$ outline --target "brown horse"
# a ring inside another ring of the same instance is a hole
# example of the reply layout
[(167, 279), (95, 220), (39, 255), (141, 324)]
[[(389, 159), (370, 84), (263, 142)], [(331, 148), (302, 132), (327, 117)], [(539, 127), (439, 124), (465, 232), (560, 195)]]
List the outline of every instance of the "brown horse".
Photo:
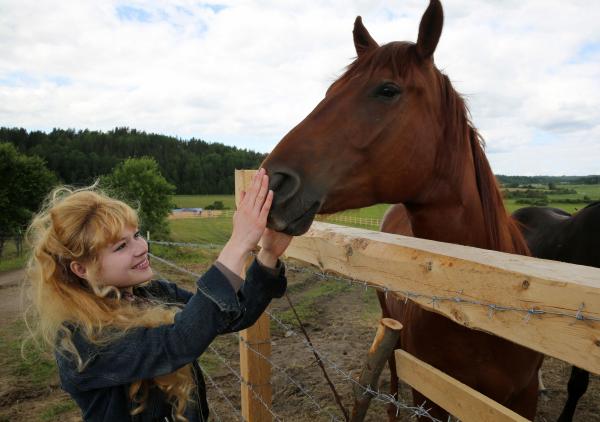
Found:
[[(325, 214), (382, 203), (404, 203), (415, 237), (527, 255), (527, 247), (515, 223), (506, 213), (500, 192), (482, 148), (482, 139), (470, 122), (467, 107), (446, 76), (434, 66), (433, 54), (440, 38), (443, 22), (443, 12), (439, 0), (432, 0), (421, 21), (417, 43), (394, 42), (379, 47), (357, 17), (353, 33), (357, 58), (340, 78), (330, 86), (324, 98), (302, 122), (286, 135), (264, 162), (275, 197), (268, 223), (269, 228), (299, 236), (307, 231), (317, 213)], [(404, 310), (404, 328), (401, 340), (403, 349), (529, 419), (534, 418), (537, 405), (538, 371), (543, 355), (506, 340), (478, 331), (471, 330), (436, 313), (430, 312), (409, 301)], [(431, 415), (440, 419), (446, 418), (448, 412), (430, 403)], [(426, 398), (413, 390), (413, 401), (421, 405)], [(395, 420), (395, 408), (388, 409), (389, 420)]]

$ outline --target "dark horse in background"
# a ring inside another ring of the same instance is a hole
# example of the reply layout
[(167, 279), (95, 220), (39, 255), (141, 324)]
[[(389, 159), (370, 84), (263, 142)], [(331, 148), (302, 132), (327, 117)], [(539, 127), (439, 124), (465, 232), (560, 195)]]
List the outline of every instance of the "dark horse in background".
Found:
[[(561, 209), (552, 207), (526, 207), (513, 212), (512, 216), (522, 224), (522, 230), (533, 257), (600, 268), (600, 200), (587, 206), (578, 212), (571, 214)], [(557, 422), (571, 422), (579, 399), (586, 392), (589, 381), (589, 372), (574, 366), (568, 384), (568, 398), (564, 409)]]
[[(301, 235), (309, 229), (317, 213), (326, 214), (384, 203), (404, 203), (415, 237), (525, 255), (530, 253), (515, 221), (508, 216), (493, 174), (483, 150), (483, 140), (471, 123), (465, 102), (452, 86), (449, 78), (436, 68), (433, 57), (443, 27), (443, 11), (439, 0), (432, 0), (421, 21), (417, 42), (393, 42), (379, 47), (357, 17), (353, 32), (357, 58), (340, 78), (329, 87), (324, 98), (308, 116), (285, 136), (262, 164), (270, 177), (270, 187), (275, 194), (268, 222), (269, 228), (293, 235)], [(541, 354), (501, 338), (467, 328), (409, 301), (404, 308), (404, 327), (401, 338), (401, 348), (530, 420), (535, 416), (538, 397), (538, 370), (544, 358)], [(444, 421), (449, 414), (438, 406), (428, 401), (432, 416)], [(413, 402), (420, 405), (427, 399), (413, 389)], [(388, 406), (388, 420), (396, 420), (394, 406)]]

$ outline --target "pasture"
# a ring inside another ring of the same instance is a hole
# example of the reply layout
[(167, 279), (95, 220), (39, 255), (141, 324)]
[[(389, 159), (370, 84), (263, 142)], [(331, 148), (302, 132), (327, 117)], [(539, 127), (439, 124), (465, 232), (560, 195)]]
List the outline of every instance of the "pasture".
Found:
[(177, 208), (204, 208), (209, 205), (212, 205), (216, 201), (222, 201), (226, 208), (234, 210), (235, 208), (235, 200), (234, 195), (176, 195), (173, 197), (173, 201), (177, 206)]
[[(231, 209), (235, 209), (235, 199), (233, 195), (178, 195), (174, 197), (174, 203), (181, 207), (203, 207), (212, 204), (216, 201), (223, 201), (224, 204)], [(582, 200), (586, 197), (596, 200), (600, 199), (600, 185), (560, 185), (556, 188), (576, 189), (577, 194), (559, 195), (548, 195), (548, 198), (552, 200), (566, 199), (573, 200)], [(389, 204), (379, 204), (372, 206), (355, 210), (350, 210), (339, 214), (355, 217), (381, 219), (390, 206)], [(583, 208), (586, 204), (550, 203), (549, 206), (560, 208), (571, 213)], [(526, 204), (517, 204), (515, 199), (504, 199), (505, 208), (511, 213), (518, 209), (529, 206)], [(365, 226), (354, 225), (331, 221), (332, 223), (365, 228)], [(375, 227), (369, 227), (368, 228), (375, 229)], [(547, 186), (538, 186), (547, 188)], [(322, 221), (327, 221), (326, 218)]]

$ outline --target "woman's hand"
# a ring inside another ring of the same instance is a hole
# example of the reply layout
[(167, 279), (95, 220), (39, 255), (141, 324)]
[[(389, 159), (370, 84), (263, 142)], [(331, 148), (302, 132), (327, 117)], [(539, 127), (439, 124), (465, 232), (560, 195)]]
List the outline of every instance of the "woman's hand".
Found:
[(258, 258), (261, 264), (271, 268), (276, 268), (278, 257), (284, 253), (293, 238), (293, 236), (271, 230), (267, 228), (264, 231), (262, 238), (262, 248), (258, 254)]
[[(268, 190), (268, 176), (266, 176), (266, 170), (260, 169), (253, 178), (247, 192), (241, 191), (241, 200), (237, 210), (233, 218), (233, 232), (230, 239), (219, 256), (218, 261), (235, 273), (240, 275), (244, 261), (250, 251), (254, 249), (265, 231), (267, 219), (273, 198), (273, 192)], [(265, 263), (261, 260), (262, 264), (269, 265)]]

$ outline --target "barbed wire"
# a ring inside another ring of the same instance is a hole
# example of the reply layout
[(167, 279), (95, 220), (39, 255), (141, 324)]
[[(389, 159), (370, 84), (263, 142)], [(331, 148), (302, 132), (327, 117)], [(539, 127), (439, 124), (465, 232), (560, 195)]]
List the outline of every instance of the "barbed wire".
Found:
[(148, 252), (147, 255), (154, 259), (158, 260), (158, 261), (175, 268), (181, 271), (193, 276), (197, 278), (201, 278), (202, 274), (198, 274), (179, 266)]
[[(321, 278), (347, 282), (351, 284), (358, 284), (363, 285), (366, 289), (371, 288), (385, 293), (386, 297), (388, 293), (398, 293), (405, 296), (405, 303), (411, 298), (415, 298), (419, 297), (432, 300), (427, 304), (440, 307), (438, 301), (446, 301), (458, 303), (461, 310), (463, 303), (481, 306), (490, 309), (485, 315), (491, 318), (494, 310), (501, 312), (508, 311), (525, 312), (526, 314), (523, 318), (527, 325), (531, 316), (534, 315), (540, 319), (542, 314), (562, 316), (576, 319), (573, 323), (568, 325), (573, 325), (580, 320), (591, 327), (594, 327), (587, 321), (595, 321), (600, 322), (600, 318), (587, 317), (580, 314), (585, 304), (582, 302), (577, 313), (573, 314), (562, 312), (557, 312), (530, 308), (526, 309), (510, 307), (465, 299), (461, 299), (462, 289), (455, 299), (452, 295), (449, 297), (431, 296), (407, 291), (390, 289), (386, 286), (383, 287), (375, 284), (369, 284), (370, 278), (363, 282), (358, 280), (336, 275), (332, 275), (325, 271), (317, 272), (301, 268), (286, 266), (287, 271), (312, 274)], [(397, 275), (395, 276), (409, 280), (408, 278)]]
[[(219, 387), (217, 383), (212, 379), (207, 371), (200, 365), (199, 365), (206, 378), (208, 378), (210, 382), (213, 386), (225, 399), (230, 406), (236, 413), (238, 416), (239, 420), (246, 422), (235, 406), (231, 403), (225, 394)], [(211, 409), (215, 415), (220, 420), (217, 414), (214, 409), (214, 408), (211, 407)]]
[(224, 248), (225, 245), (213, 244), (198, 244), (194, 243), (178, 242), (153, 241), (152, 241), (145, 239), (148, 243), (164, 245), (171, 246), (197, 247), (206, 248)]
[[(265, 407), (272, 415), (277, 421), (282, 422), (279, 418), (273, 411), (271, 407), (266, 404), (263, 400), (261, 395), (253, 390), (254, 385), (250, 384), (236, 371), (229, 364), (216, 350), (211, 344), (208, 348), (230, 369), (230, 370), (238, 379), (238, 380), (246, 385), (252, 393)], [(245, 420), (241, 416), (240, 416), (241, 420)], [(271, 382), (267, 383), (271, 385)]]
[(165, 277), (158, 272), (154, 267), (150, 267), (153, 272), (159, 277), (159, 279), (163, 280), (168, 281)]
[[(365, 394), (371, 394), (374, 399), (384, 404), (393, 404), (397, 409), (396, 416), (398, 416), (400, 410), (412, 411), (415, 414), (412, 416), (426, 417), (430, 419), (434, 422), (443, 422), (429, 415), (428, 410), (424, 408), (426, 402), (419, 406), (413, 406), (407, 405), (396, 400), (392, 395), (382, 393), (375, 391), (369, 386), (365, 387), (354, 379), (351, 375), (352, 371), (347, 374), (340, 369), (339, 365), (327, 358), (327, 354), (323, 354), (307, 341), (294, 331), (272, 312), (265, 311), (276, 323), (286, 331), (286, 337), (294, 337), (304, 344), (304, 345), (320, 358), (318, 359), (327, 363), (341, 376), (343, 381), (349, 381), (363, 389)], [(264, 359), (268, 359), (263, 356)]]
[(327, 410), (323, 408), (315, 401), (314, 396), (312, 396), (300, 385), (292, 378), (282, 369), (267, 357), (257, 350), (251, 348), (249, 343), (244, 339), (236, 333), (232, 333), (238, 340), (244, 343), (247, 348), (268, 362), (269, 364), (280, 372), (291, 382), (315, 405), (317, 409), (317, 413), (327, 413), (331, 417), (330, 421), (336, 421), (341, 422), (341, 420), (336, 416)]

